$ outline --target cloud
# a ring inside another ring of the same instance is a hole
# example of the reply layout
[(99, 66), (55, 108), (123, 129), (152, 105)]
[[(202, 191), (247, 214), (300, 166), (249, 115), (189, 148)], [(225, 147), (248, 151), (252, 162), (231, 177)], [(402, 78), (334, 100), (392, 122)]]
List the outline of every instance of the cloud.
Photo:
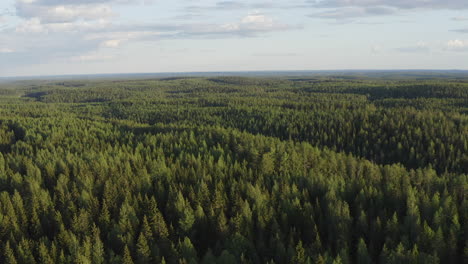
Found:
[(16, 52), (12, 49), (8, 48), (0, 48), (0, 54), (5, 53), (11, 53)]
[(214, 10), (225, 11), (229, 11), (242, 9), (263, 8), (271, 8), (272, 6), (273, 5), (269, 2), (255, 3), (251, 2), (249, 3), (237, 1), (220, 1), (210, 5), (199, 5), (199, 4), (188, 6), (185, 9), (190, 12), (212, 11)]
[[(160, 23), (148, 21), (146, 17), (133, 17), (137, 20), (129, 23), (126, 17), (120, 18), (117, 12), (125, 12), (126, 7), (118, 5), (143, 4), (149, 4), (153, 1), (137, 0), (15, 0), (15, 7), (16, 18), (8, 21), (5, 28), (0, 21), (0, 52), (3, 57), (8, 56), (9, 60), (0, 60), (0, 69), (10, 67), (20, 68), (26, 66), (51, 63), (83, 62), (84, 63), (110, 60), (126, 48), (131, 48), (132, 43), (151, 42), (156, 42), (167, 39), (206, 39), (249, 38), (261, 36), (276, 32), (298, 29), (300, 26), (283, 23), (271, 16), (260, 12), (247, 13), (248, 5), (255, 5), (251, 2), (224, 1), (216, 3), (217, 10), (231, 10), (236, 9), (245, 14), (232, 19), (232, 15), (227, 16), (220, 22), (210, 19), (199, 19), (192, 21), (187, 21), (170, 19)], [(269, 6), (266, 0), (263, 6)], [(170, 17), (179, 13), (170, 13)], [(14, 50), (6, 48), (14, 47)]]
[(219, 9), (230, 9), (228, 10), (237, 9), (246, 8), (246, 6), (245, 4), (238, 1), (222, 1), (217, 3), (216, 4), (216, 8)]
[(468, 33), (468, 28), (462, 28), (464, 29), (460, 29), (452, 30), (452, 31), (460, 33)]
[(24, 21), (20, 23), (16, 26), (15, 31), (19, 33), (64, 33), (81, 32), (101, 30), (108, 28), (111, 24), (108, 20), (101, 20), (89, 22), (83, 21), (72, 22), (52, 23), (44, 23), (38, 18), (33, 18)]
[(140, 27), (134, 27), (133, 30), (138, 29), (158, 33), (156, 37), (185, 38), (194, 38), (207, 37), (211, 38), (216, 37), (226, 37), (230, 36), (253, 37), (270, 32), (291, 30), (300, 28), (299, 26), (284, 24), (277, 21), (273, 18), (260, 13), (251, 13), (241, 18), (239, 21), (230, 23), (218, 24), (206, 24), (200, 23), (182, 24), (150, 25), (140, 25)]
[(33, 2), (31, 5), (30, 3), (24, 4), (17, 4), (17, 16), (27, 19), (36, 18), (45, 23), (58, 23), (71, 22), (81, 20), (97, 20), (111, 17), (115, 15), (110, 6), (101, 4), (93, 5), (63, 5), (49, 6), (37, 5)]
[(455, 21), (461, 22), (462, 21), (468, 21), (468, 17), (464, 16), (456, 16), (458, 17), (453, 17), (452, 20)]
[(101, 47), (110, 48), (115, 48), (119, 47), (121, 43), (124, 40), (118, 39), (110, 39), (112, 40), (107, 40), (101, 43)]
[(23, 22), (16, 27), (16, 32), (27, 33), (40, 33), (45, 31), (44, 27), (41, 23), (39, 19), (35, 18), (28, 20)]
[(151, 0), (16, 0), (16, 3), (29, 4), (33, 4), (45, 6), (68, 5), (87, 5), (107, 3), (122, 4), (148, 4), (154, 2)]
[(96, 54), (85, 54), (87, 55), (74, 56), (70, 58), (70, 61), (75, 62), (92, 62), (105, 61), (114, 59), (114, 57), (112, 56)]
[[(230, 23), (169, 23), (164, 24), (152, 23), (119, 23), (104, 19), (89, 21), (82, 20), (69, 22), (46, 23), (37, 18), (26, 19), (20, 22), (16, 26), (5, 31), (0, 36), (0, 43), (6, 47), (15, 47), (14, 58), (7, 63), (13, 61), (15, 65), (43, 63), (50, 61), (75, 61), (79, 62), (103, 60), (110, 58), (97, 56), (109, 49), (117, 49), (128, 43), (143, 42), (154, 42), (166, 39), (205, 39), (246, 38), (261, 36), (272, 32), (292, 30), (300, 27), (281, 23), (275, 19), (262, 13), (250, 13)], [(5, 60), (0, 60), (0, 67), (8, 65)]]
[(401, 52), (408, 53), (425, 53), (430, 51), (430, 48), (428, 43), (420, 41), (421, 42), (416, 43), (415, 45), (398, 48), (397, 50)]
[(115, 14), (112, 10), (112, 5), (132, 5), (139, 4), (148, 5), (153, 3), (153, 0), (16, 0), (15, 4), (16, 14), (19, 17), (26, 19), (36, 18), (45, 23), (56, 23), (71, 22), (81, 20), (87, 21), (92, 20), (98, 20), (115, 16)]
[(449, 9), (453, 10), (468, 9), (468, 1), (464, 0), (309, 0), (308, 2), (310, 7), (317, 8), (322, 8), (326, 10), (317, 14), (309, 15), (312, 17), (324, 18), (342, 20), (351, 18), (377, 16), (389, 15), (394, 14), (403, 10), (409, 10), (420, 9), (431, 10)]
[(271, 18), (259, 13), (253, 13), (255, 14), (250, 14), (246, 16), (243, 18), (238, 26), (240, 30), (251, 31), (269, 31), (284, 30), (290, 28), (286, 25), (280, 24), (276, 22)]
[(252, 54), (253, 56), (262, 57), (292, 57), (299, 56), (299, 54), (298, 53), (290, 52), (280, 52), (276, 53), (256, 53)]
[(418, 8), (431, 9), (468, 9), (468, 1), (464, 0), (309, 0), (308, 2), (317, 7), (331, 8), (340, 7), (348, 7), (352, 6), (365, 7), (376, 7), (380, 6), (393, 7), (401, 9), (414, 9)]
[(325, 11), (308, 16), (310, 17), (314, 17), (332, 19), (336, 19), (340, 20), (359, 17), (377, 16), (382, 15), (389, 15), (394, 14), (398, 11), (394, 8), (390, 7), (360, 7), (352, 6), (350, 7), (346, 7), (335, 9)]
[(457, 39), (453, 40), (449, 40), (446, 44), (446, 50), (451, 51), (468, 51), (468, 40), (462, 40)]
[[(194, 21), (187, 22), (170, 20), (166, 23), (144, 22), (126, 22), (118, 17), (117, 11), (126, 10), (122, 5), (152, 4), (154, 0), (14, 0), (16, 20), (5, 28), (0, 20), (0, 47), (15, 47), (14, 53), (11, 49), (2, 48), (1, 53), (11, 53), (12, 59), (8, 62), (0, 60), (0, 67), (6, 67), (8, 63), (16, 65), (28, 65), (53, 61), (63, 61), (86, 62), (108, 60), (112, 57), (100, 55), (105, 52), (114, 53), (114, 49), (118, 49), (134, 42), (153, 42), (168, 39), (186, 39), (255, 37), (272, 32), (291, 30), (299, 27), (281, 23), (269, 16), (258, 12), (249, 14), (227, 23), (198, 23)], [(242, 10), (254, 5), (268, 6), (272, 2), (267, 1), (260, 3), (232, 1), (226, 0), (214, 4), (210, 10)]]
[(377, 54), (382, 52), (385, 49), (380, 45), (372, 45), (371, 47), (371, 51), (373, 54)]
[(245, 10), (270, 9), (279, 9), (283, 10), (288, 9), (295, 9), (299, 8), (310, 7), (310, 4), (305, 6), (304, 1), (300, 0), (291, 0), (283, 2), (271, 0), (257, 1), (238, 1), (228, 0), (226, 1), (218, 1), (213, 4), (209, 5), (204, 5), (196, 4), (185, 7), (184, 10), (189, 12), (189, 14), (204, 12), (221, 11)]

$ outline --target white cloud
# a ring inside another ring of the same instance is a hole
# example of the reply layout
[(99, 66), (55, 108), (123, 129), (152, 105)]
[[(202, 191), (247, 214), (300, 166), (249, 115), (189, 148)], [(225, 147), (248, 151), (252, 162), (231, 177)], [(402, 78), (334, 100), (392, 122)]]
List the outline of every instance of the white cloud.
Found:
[(282, 26), (276, 23), (275, 22), (272, 18), (266, 16), (258, 13), (254, 14), (250, 14), (241, 19), (241, 27), (244, 27), (250, 29), (263, 31), (262, 30), (278, 29), (282, 27)]
[(446, 49), (450, 51), (468, 51), (468, 40), (462, 40), (457, 39), (453, 40), (449, 40), (446, 44)]
[[(172, 23), (160, 24), (144, 22), (140, 23), (119, 23), (110, 19), (87, 20), (81, 19), (75, 21), (53, 22), (42, 21), (39, 16), (21, 20), (14, 26), (8, 29), (6, 34), (0, 35), (0, 43), (8, 47), (14, 47), (22, 52), (14, 52), (14, 64), (18, 67), (25, 65), (33, 65), (39, 63), (63, 61), (84, 62), (91, 62), (111, 60), (112, 56), (100, 54), (114, 48), (119, 48), (137, 42), (152, 42), (164, 39), (197, 39), (210, 38), (217, 39), (243, 37), (252, 37), (271, 32), (296, 29), (297, 27), (281, 23), (269, 16), (259, 13), (251, 13), (229, 23)], [(70, 12), (69, 17), (74, 17), (82, 11)], [(0, 60), (0, 67), (6, 67), (6, 62)], [(66, 9), (61, 10), (62, 14), (67, 14), (69, 5)]]
[(86, 35), (83, 39), (91, 41), (96, 40), (100, 41), (99, 48), (116, 48), (120, 47), (122, 43), (134, 40), (144, 40), (148, 38), (153, 38), (164, 35), (164, 33), (151, 31), (146, 31), (114, 32), (113, 33), (111, 29), (109, 32), (98, 32)]
[(120, 39), (114, 39), (110, 40), (107, 40), (102, 42), (100, 46), (102, 47), (109, 48), (115, 48), (119, 47), (120, 43), (121, 45), (122, 40)]
[(382, 15), (390, 15), (396, 13), (397, 9), (390, 7), (365, 7), (349, 6), (351, 7), (346, 7), (329, 10), (309, 16), (312, 17), (326, 18), (333, 19), (337, 19), (341, 20), (346, 19), (360, 17), (364, 17)]
[(380, 16), (385, 15), (394, 14), (403, 10), (437, 10), (444, 9), (453, 10), (468, 9), (468, 1), (464, 0), (307, 0), (311, 7), (320, 8), (325, 8), (326, 10), (318, 14), (309, 15), (310, 17), (329, 18), (342, 20), (345, 19), (359, 17)]
[(452, 20), (455, 21), (460, 21), (458, 22), (464, 21), (468, 21), (468, 17), (464, 16), (456, 16), (458, 17), (453, 17)]
[(252, 56), (261, 57), (292, 57), (299, 56), (299, 54), (294, 52), (276, 52), (278, 53), (273, 52), (271, 53), (256, 53), (252, 54)]
[(244, 17), (237, 23), (230, 23), (221, 25), (217, 27), (210, 27), (206, 28), (206, 32), (210, 34), (210, 33), (231, 33), (243, 35), (251, 35), (262, 32), (279, 31), (293, 29), (294, 27), (276, 22), (273, 18), (267, 16), (259, 13), (252, 13)]
[(96, 54), (86, 54), (88, 55), (83, 55), (71, 57), (70, 60), (74, 62), (90, 62), (105, 61), (110, 60), (114, 58), (113, 56), (104, 55)]
[(382, 52), (384, 48), (380, 45), (372, 45), (371, 48), (371, 52), (375, 54), (381, 53)]
[(321, 7), (336, 7), (357, 6), (370, 7), (381, 6), (385, 6), (394, 7), (402, 9), (413, 9), (417, 8), (438, 9), (442, 8), (445, 9), (468, 9), (468, 1), (464, 0), (317, 0), (309, 0), (313, 5)]
[(97, 20), (111, 17), (115, 15), (109, 5), (98, 4), (96, 5), (60, 5), (46, 6), (33, 4), (17, 4), (17, 13), (20, 17), (27, 18), (36, 18), (45, 23), (58, 23), (71, 22), (81, 20)]
[(253, 13), (245, 16), (236, 22), (221, 24), (195, 24), (163, 25), (158, 25), (150, 26), (152, 25), (143, 26), (144, 29), (155, 32), (159, 32), (162, 34), (157, 34), (158, 37), (183, 38), (191, 38), (225, 36), (255, 36), (264, 33), (277, 31), (292, 30), (300, 27), (279, 23), (275, 19), (259, 13)]
[(16, 32), (27, 33), (39, 33), (44, 32), (44, 28), (39, 19), (35, 18), (32, 19), (28, 20), (27, 20), (23, 22), (16, 27)]
[(103, 19), (101, 20), (88, 22), (86, 21), (69, 22), (57, 23), (42, 23), (39, 18), (31, 18), (33, 19), (26, 20), (16, 26), (16, 32), (23, 33), (55, 33), (59, 32), (61, 33), (80, 32), (84, 32), (92, 30), (103, 30), (111, 25), (109, 21)]
[(0, 53), (11, 53), (16, 52), (12, 49), (8, 48), (0, 48)]
[(221, 25), (216, 29), (212, 28), (208, 28), (207, 32), (211, 31), (216, 32), (222, 33), (239, 32), (262, 31), (281, 30), (282, 28), (286, 28), (286, 26), (277, 23), (271, 18), (261, 14), (257, 13), (253, 13), (246, 16), (242, 18), (240, 22), (236, 23), (229, 23)]
[(423, 41), (419, 41), (414, 45), (398, 48), (397, 50), (401, 52), (410, 53), (423, 53), (428, 52), (430, 51), (430, 47), (428, 43)]
[(149, 4), (155, 1), (153, 0), (16, 0), (16, 3), (31, 4), (35, 3), (34, 4), (46, 6), (63, 5), (75, 5), (96, 4), (108, 3), (121, 4)]

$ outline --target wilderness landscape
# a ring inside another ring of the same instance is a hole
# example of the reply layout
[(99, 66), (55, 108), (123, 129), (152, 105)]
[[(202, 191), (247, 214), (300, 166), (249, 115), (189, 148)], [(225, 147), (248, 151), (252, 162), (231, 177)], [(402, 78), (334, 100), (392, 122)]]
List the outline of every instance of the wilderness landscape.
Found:
[(253, 76), (126, 78), (8, 80), (0, 83), (0, 263), (355, 263), (466, 263), (468, 256), (468, 80), (464, 74), (419, 74), (413, 72), (393, 74), (312, 74)]

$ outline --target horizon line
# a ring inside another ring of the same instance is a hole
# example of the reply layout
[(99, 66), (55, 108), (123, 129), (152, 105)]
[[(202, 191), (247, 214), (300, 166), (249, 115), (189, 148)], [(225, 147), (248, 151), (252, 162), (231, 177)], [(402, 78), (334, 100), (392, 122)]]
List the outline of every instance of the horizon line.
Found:
[(446, 73), (455, 72), (468, 74), (468, 69), (323, 69), (319, 70), (261, 70), (217, 71), (184, 71), (176, 72), (178, 71), (158, 72), (130, 72), (98, 73), (87, 73), (67, 74), (27, 75), (5, 76), (0, 76), (0, 80), (9, 80), (13, 79), (17, 80), (40, 79), (52, 78), (56, 79), (78, 77), (104, 77), (113, 76), (146, 75), (164, 75), (168, 77), (175, 76), (182, 77), (209, 77), (214, 75), (227, 74), (259, 74), (266, 73), (271, 74), (280, 73), (360, 73), (374, 73), (378, 72), (382, 73), (387, 72), (419, 72), (424, 73), (435, 72)]

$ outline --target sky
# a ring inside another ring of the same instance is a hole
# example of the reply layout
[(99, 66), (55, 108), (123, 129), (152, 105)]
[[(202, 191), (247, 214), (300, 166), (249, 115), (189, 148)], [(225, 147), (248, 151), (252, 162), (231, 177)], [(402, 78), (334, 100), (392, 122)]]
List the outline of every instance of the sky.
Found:
[(286, 1), (258, 0), (241, 1), (181, 0), (164, 1), (160, 0), (0, 0), (0, 77), (79, 74), (179, 72), (246, 71), (377, 69), (468, 69), (468, 0), (290, 0)]

